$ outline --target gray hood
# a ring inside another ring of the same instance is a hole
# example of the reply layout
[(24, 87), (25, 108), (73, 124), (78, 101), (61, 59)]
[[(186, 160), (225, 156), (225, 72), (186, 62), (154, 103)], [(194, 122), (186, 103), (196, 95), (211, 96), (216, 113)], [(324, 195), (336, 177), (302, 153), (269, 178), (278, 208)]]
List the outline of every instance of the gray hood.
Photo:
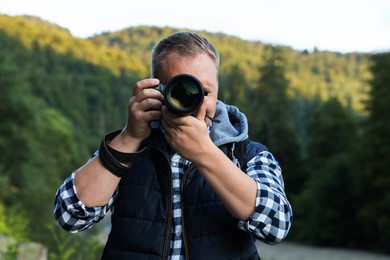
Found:
[(218, 100), (217, 102), (215, 118), (221, 122), (213, 122), (210, 131), (210, 136), (214, 144), (218, 146), (233, 142), (237, 142), (245, 140), (248, 136), (248, 124), (246, 116), (235, 107), (233, 106), (224, 104), (223, 102)]

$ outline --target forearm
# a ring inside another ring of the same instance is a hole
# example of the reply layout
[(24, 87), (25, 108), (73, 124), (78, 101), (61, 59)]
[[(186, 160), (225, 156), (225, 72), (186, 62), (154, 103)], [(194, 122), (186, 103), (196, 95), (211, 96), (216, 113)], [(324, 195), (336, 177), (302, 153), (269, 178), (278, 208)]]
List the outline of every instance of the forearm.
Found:
[[(75, 176), (75, 184), (78, 197), (86, 206), (91, 207), (101, 206), (107, 204), (107, 203), (116, 189), (121, 178), (119, 177), (104, 167), (98, 154), (96, 156), (78, 170)], [(108, 145), (115, 150), (127, 153), (131, 153), (137, 151), (141, 141), (136, 139), (131, 139), (122, 132), (117, 135), (114, 139), (110, 140)]]
[(108, 203), (109, 200), (112, 196), (120, 180), (120, 178), (116, 176), (103, 167), (101, 163), (98, 154), (86, 164), (79, 169), (77, 171), (75, 175), (75, 184), (77, 195), (80, 200), (84, 204), (88, 207), (95, 207), (102, 206)]
[(234, 217), (240, 220), (246, 220), (254, 213), (257, 188), (256, 182), (250, 177), (239, 169), (218, 147), (215, 146), (205, 150), (209, 151), (205, 155), (200, 155), (196, 165), (199, 171), (217, 194), (226, 207)]

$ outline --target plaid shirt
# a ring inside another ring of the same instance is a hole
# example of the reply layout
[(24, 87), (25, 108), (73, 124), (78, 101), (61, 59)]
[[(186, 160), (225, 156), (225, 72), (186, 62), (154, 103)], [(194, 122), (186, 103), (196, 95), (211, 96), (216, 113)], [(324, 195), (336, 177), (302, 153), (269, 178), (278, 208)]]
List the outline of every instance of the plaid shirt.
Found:
[[(285, 238), (290, 228), (292, 219), (292, 211), (291, 206), (286, 197), (284, 190), (284, 185), (280, 166), (271, 153), (267, 151), (263, 151), (248, 162), (246, 173), (257, 182), (257, 195), (255, 207), (255, 211), (251, 217), (245, 221), (238, 221), (238, 228), (251, 233), (255, 237), (270, 244), (278, 243)], [(104, 207), (98, 207), (88, 208), (77, 198), (74, 182), (75, 171), (60, 187), (56, 195), (54, 210), (54, 214), (56, 219), (63, 229), (73, 233), (88, 229), (101, 220), (109, 210), (113, 210), (113, 203), (117, 195), (117, 191)], [(173, 185), (172, 199), (173, 203), (173, 217), (172, 234), (170, 246), (170, 259), (184, 259), (184, 249), (182, 237), (182, 220), (181, 197), (180, 188), (183, 174), (188, 167), (190, 162), (176, 154), (171, 156), (172, 179)]]

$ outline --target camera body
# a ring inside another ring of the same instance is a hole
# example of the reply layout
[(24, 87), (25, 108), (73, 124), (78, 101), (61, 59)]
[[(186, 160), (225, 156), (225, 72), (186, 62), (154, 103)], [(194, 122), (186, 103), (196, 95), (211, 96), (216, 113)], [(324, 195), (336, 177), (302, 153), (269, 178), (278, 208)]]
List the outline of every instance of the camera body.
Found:
[(179, 74), (170, 79), (166, 85), (160, 84), (154, 88), (158, 90), (163, 94), (164, 98), (164, 105), (173, 113), (180, 115), (195, 115), (202, 103), (203, 103), (204, 97), (207, 93), (204, 89), (200, 81), (195, 77), (189, 74)]

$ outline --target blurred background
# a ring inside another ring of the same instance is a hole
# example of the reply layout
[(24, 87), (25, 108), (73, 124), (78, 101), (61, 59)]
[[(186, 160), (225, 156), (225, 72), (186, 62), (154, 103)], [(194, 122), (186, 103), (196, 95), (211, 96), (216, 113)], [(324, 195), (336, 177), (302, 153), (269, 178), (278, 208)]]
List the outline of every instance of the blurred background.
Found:
[[(2, 0), (0, 6), (0, 259), (22, 259), (25, 251), (51, 259), (100, 259), (109, 223), (109, 217), (88, 231), (80, 234), (67, 234), (55, 223), (52, 210), (55, 193), (60, 184), (97, 149), (103, 134), (124, 127), (128, 98), (136, 81), (150, 76), (150, 52), (153, 45), (163, 37), (178, 31), (194, 31), (206, 37), (215, 44), (221, 54), (220, 81), (220, 100), (237, 106), (248, 116), (251, 139), (264, 143), (275, 155), (282, 165), (286, 191), (294, 211), (294, 222), (288, 238), (280, 245), (271, 247), (259, 244), (260, 254), (266, 259), (313, 259), (313, 249), (332, 249), (339, 253), (339, 257), (322, 259), (358, 259), (351, 255), (343, 255), (344, 250), (361, 255), (363, 259), (390, 259), (390, 119), (390, 1), (367, 1), (240, 1), (240, 5), (213, 3), (202, 1), (190, 4), (177, 1), (144, 2), (133, 5), (124, 1), (18, 1)], [(293, 255), (309, 247), (309, 255)], [(288, 256), (278, 255), (284, 249)]]

